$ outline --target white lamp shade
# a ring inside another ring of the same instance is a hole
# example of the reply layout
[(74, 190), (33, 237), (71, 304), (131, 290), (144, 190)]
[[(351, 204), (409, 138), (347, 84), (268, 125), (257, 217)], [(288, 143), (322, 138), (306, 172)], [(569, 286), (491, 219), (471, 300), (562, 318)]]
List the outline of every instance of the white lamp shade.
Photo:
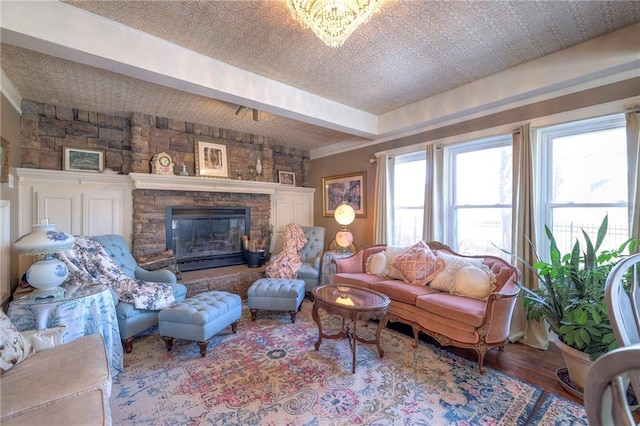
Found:
[(14, 246), (20, 253), (32, 255), (42, 255), (55, 253), (72, 248), (75, 239), (72, 235), (62, 232), (55, 231), (56, 224), (34, 224), (32, 227), (32, 232), (21, 237), (15, 241)]
[(346, 226), (350, 225), (355, 219), (355, 211), (350, 205), (345, 203), (337, 207), (334, 213), (334, 217), (337, 222), (341, 225)]

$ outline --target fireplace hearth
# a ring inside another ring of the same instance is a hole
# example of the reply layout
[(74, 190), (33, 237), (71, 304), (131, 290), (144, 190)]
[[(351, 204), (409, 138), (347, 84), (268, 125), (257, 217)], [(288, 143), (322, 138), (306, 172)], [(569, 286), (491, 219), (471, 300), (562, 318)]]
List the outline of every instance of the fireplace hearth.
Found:
[(174, 251), (179, 268), (181, 272), (235, 265), (246, 263), (242, 248), (242, 235), (249, 235), (250, 229), (250, 209), (243, 207), (195, 207), (171, 206), (166, 208), (166, 236), (167, 248)]

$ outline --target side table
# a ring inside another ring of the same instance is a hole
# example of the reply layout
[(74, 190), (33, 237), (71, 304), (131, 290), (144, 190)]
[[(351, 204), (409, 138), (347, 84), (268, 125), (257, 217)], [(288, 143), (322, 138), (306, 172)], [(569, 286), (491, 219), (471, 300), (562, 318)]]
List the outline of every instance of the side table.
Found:
[(332, 259), (338, 259), (348, 257), (354, 254), (350, 252), (330, 251), (325, 251), (322, 258), (321, 267), (321, 274), (320, 281), (319, 285), (333, 284), (333, 276), (336, 272), (335, 264), (333, 264)]
[(63, 325), (67, 326), (63, 341), (67, 343), (89, 334), (99, 333), (103, 335), (106, 345), (107, 354), (110, 361), (112, 377), (123, 371), (123, 352), (113, 297), (107, 286), (99, 285), (97, 286), (78, 286), (66, 287), (65, 297), (29, 300), (22, 296), (18, 296), (10, 303), (7, 315), (19, 331), (49, 328), (58, 325)]

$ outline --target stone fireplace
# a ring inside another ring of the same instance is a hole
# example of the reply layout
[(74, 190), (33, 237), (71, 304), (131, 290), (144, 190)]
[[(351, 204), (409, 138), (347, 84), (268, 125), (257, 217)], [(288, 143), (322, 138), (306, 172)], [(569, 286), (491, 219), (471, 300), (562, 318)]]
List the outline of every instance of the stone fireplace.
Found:
[(170, 206), (165, 208), (165, 217), (166, 249), (172, 249), (181, 272), (219, 267), (236, 265), (246, 263), (242, 250), (242, 235), (250, 235), (250, 209), (243, 206), (222, 207), (194, 206)]

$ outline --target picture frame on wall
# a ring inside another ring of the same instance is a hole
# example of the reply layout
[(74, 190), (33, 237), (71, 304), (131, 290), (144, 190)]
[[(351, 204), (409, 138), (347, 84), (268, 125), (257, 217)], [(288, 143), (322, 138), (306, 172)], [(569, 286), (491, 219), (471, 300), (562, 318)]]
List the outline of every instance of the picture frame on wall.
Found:
[(103, 172), (105, 162), (105, 152), (101, 150), (84, 149), (68, 147), (64, 147), (63, 158), (63, 170), (68, 171), (92, 172), (97, 173)]
[(9, 163), (9, 151), (10, 145), (9, 141), (3, 138), (0, 138), (0, 183), (8, 183)]
[(278, 180), (280, 184), (295, 186), (296, 185), (295, 178), (295, 174), (294, 172), (286, 171), (278, 171)]
[(323, 198), (323, 216), (332, 218), (337, 207), (346, 202), (353, 207), (357, 217), (366, 217), (366, 190), (365, 186), (366, 182), (366, 174), (364, 171), (351, 174), (346, 174), (322, 178)]
[(196, 176), (211, 177), (228, 177), (228, 163), (226, 147), (225, 145), (202, 141), (198, 141), (196, 144), (195, 156), (196, 170)]

